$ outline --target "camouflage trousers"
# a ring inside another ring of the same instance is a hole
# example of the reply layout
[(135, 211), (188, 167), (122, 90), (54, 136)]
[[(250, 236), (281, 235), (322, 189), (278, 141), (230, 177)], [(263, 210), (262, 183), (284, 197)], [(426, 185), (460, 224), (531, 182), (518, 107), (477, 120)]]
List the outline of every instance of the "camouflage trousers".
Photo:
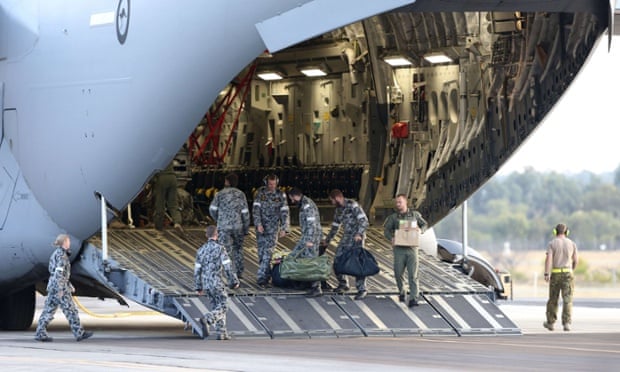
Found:
[(59, 306), (60, 306), (64, 314), (70, 325), (72, 333), (76, 338), (82, 335), (84, 331), (80, 323), (78, 311), (72, 298), (70, 291), (66, 290), (62, 291), (51, 291), (49, 292), (45, 302), (44, 308), (39, 318), (35, 336), (40, 337), (47, 336), (47, 325), (54, 319), (54, 315)]
[(244, 254), (243, 247), (244, 235), (242, 230), (226, 229), (218, 230), (218, 242), (226, 248), (227, 252), (233, 263), (234, 270), (238, 277), (241, 277), (244, 271)]
[(259, 267), (257, 273), (257, 282), (268, 282), (271, 277), (271, 262), (274, 250), (277, 243), (277, 238), (278, 230), (274, 231), (264, 231), (262, 234), (257, 232), (256, 235), (257, 242)]
[(552, 324), (557, 320), (558, 304), (559, 295), (561, 294), (563, 303), (562, 310), (562, 324), (571, 324), (572, 306), (574, 287), (574, 278), (573, 273), (568, 272), (566, 273), (552, 273), (550, 278), (549, 287), (549, 298), (546, 307), (546, 318), (548, 323)]
[(214, 326), (217, 335), (227, 334), (226, 321), (226, 316), (228, 308), (227, 304), (228, 298), (227, 291), (223, 288), (208, 288), (204, 290), (205, 296), (210, 300), (210, 311), (204, 314), (204, 317), (207, 323)]

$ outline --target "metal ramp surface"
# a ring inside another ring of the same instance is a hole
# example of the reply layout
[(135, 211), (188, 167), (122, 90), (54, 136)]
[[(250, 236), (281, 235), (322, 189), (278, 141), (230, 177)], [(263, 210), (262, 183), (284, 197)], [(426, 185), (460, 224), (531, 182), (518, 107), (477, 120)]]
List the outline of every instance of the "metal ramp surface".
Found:
[(509, 319), (505, 315), (486, 295), (474, 294), (435, 294), (433, 295), (425, 295), (426, 300), (451, 326), (456, 331), (458, 335), (516, 335), (521, 334), (520, 329)]
[(268, 331), (272, 338), (292, 337), (297, 338), (336, 337), (362, 336), (362, 332), (342, 311), (336, 304), (332, 296), (325, 296), (314, 298), (308, 298), (298, 295), (278, 295), (274, 296), (245, 296), (240, 299), (254, 314)]
[[(489, 290), (448, 264), (420, 251), (420, 286), (422, 294), (420, 305), (411, 309), (399, 302), (392, 270), (392, 251), (382, 235), (382, 229), (370, 227), (367, 233), (366, 247), (373, 252), (381, 269), (380, 273), (367, 279), (368, 297), (361, 301), (353, 300), (354, 291), (342, 295), (327, 290), (322, 297), (308, 298), (304, 296), (305, 291), (288, 288), (260, 288), (255, 281), (255, 273), (258, 267), (256, 240), (252, 231), (244, 241), (245, 271), (239, 289), (229, 291), (228, 331), (235, 337), (295, 338), (342, 337), (404, 337), (434, 335), (444, 336), (521, 334), (520, 330), (487, 296)], [(104, 271), (109, 285), (124, 297), (150, 308), (182, 320), (193, 333), (202, 337), (202, 330), (198, 320), (210, 307), (205, 297), (197, 296), (193, 289), (193, 266), (196, 251), (204, 242), (203, 228), (189, 229), (182, 233), (172, 230), (160, 232), (150, 229), (111, 229), (108, 236), (110, 258), (108, 266)], [(289, 252), (301, 234), (296, 228), (278, 243), (276, 254)], [(94, 237), (90, 242), (89, 251), (99, 251), (100, 241)], [(331, 246), (326, 253), (333, 258), (336, 246)], [(334, 277), (329, 282), (334, 288), (337, 284)]]
[[(430, 306), (423, 302), (413, 310), (398, 302), (397, 296), (387, 296), (383, 295), (369, 296), (362, 301), (354, 301), (351, 296), (339, 295), (324, 296), (316, 298), (307, 298), (301, 295), (277, 295), (273, 296), (248, 296), (230, 297), (229, 302), (229, 311), (227, 317), (227, 328), (229, 333), (237, 337), (298, 338), (318, 338), (329, 337), (336, 338), (366, 336), (397, 337), (431, 335), (457, 335), (456, 331)], [(210, 307), (205, 297), (185, 297), (173, 299), (182, 314), (182, 319), (198, 336), (203, 337), (199, 319)]]
[(380, 336), (391, 335), (395, 337), (430, 335), (455, 335), (449, 324), (432, 308), (427, 305), (424, 301), (420, 301), (420, 305), (410, 309), (404, 303), (398, 302), (398, 295), (376, 295), (368, 297), (362, 301), (349, 300), (341, 304), (350, 316), (355, 317), (367, 336)]
[[(230, 332), (236, 336), (251, 337), (262, 337), (269, 338), (270, 336), (263, 326), (238, 298), (232, 297), (228, 300), (227, 326)], [(194, 297), (177, 297), (173, 298), (173, 302), (177, 307), (181, 315), (180, 319), (186, 322), (186, 328), (190, 329), (201, 338), (204, 338), (201, 326), (199, 320), (209, 308), (209, 304), (207, 298), (202, 296)]]

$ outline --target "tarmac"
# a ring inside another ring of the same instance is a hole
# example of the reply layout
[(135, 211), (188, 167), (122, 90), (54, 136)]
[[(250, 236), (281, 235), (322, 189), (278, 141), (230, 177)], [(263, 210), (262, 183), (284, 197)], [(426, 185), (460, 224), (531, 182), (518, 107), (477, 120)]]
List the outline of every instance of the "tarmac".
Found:
[[(51, 371), (69, 368), (82, 371), (141, 370), (174, 371), (180, 370), (227, 371), (315, 371), (323, 369), (345, 371), (377, 371), (387, 367), (391, 371), (485, 371), (490, 370), (527, 371), (549, 370), (592, 371), (615, 370), (620, 362), (620, 299), (598, 299), (574, 300), (572, 330), (566, 333), (558, 323), (554, 332), (542, 327), (545, 311), (544, 299), (523, 299), (499, 302), (499, 307), (522, 331), (522, 335), (498, 336), (446, 336), (310, 338), (299, 339), (241, 338), (228, 341), (202, 340), (187, 330), (181, 321), (133, 304), (128, 308), (118, 305), (115, 301), (79, 298), (81, 305), (80, 315), (84, 328), (96, 332), (92, 338), (79, 342), (75, 341), (60, 309), (48, 330), (54, 341), (49, 343), (34, 342), (34, 331), (40, 310), (35, 314), (35, 324), (27, 331), (0, 331), (0, 366), (15, 371)], [(37, 298), (37, 304), (43, 304), (42, 298)]]

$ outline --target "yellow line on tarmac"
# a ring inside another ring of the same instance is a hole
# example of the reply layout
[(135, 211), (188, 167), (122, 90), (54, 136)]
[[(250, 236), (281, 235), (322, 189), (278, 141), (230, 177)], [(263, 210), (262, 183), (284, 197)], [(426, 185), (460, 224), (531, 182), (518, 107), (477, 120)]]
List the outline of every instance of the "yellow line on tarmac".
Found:
[(134, 316), (157, 315), (163, 315), (159, 312), (153, 311), (146, 311), (124, 312), (119, 312), (111, 314), (97, 314), (92, 312), (82, 305), (82, 304), (74, 295), (73, 298), (79, 308), (85, 313), (93, 317), (100, 318), (116, 318)]

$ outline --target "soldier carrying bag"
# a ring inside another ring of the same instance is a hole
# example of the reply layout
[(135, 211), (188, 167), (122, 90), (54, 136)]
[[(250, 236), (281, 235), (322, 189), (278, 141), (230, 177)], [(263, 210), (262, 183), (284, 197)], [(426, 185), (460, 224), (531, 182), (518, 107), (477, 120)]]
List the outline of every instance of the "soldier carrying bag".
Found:
[(301, 251), (294, 255), (289, 255), (283, 258), (279, 268), (280, 270), (280, 276), (285, 279), (300, 281), (321, 281), (326, 280), (331, 276), (332, 270), (332, 265), (329, 256), (325, 255), (314, 257), (298, 257)]

